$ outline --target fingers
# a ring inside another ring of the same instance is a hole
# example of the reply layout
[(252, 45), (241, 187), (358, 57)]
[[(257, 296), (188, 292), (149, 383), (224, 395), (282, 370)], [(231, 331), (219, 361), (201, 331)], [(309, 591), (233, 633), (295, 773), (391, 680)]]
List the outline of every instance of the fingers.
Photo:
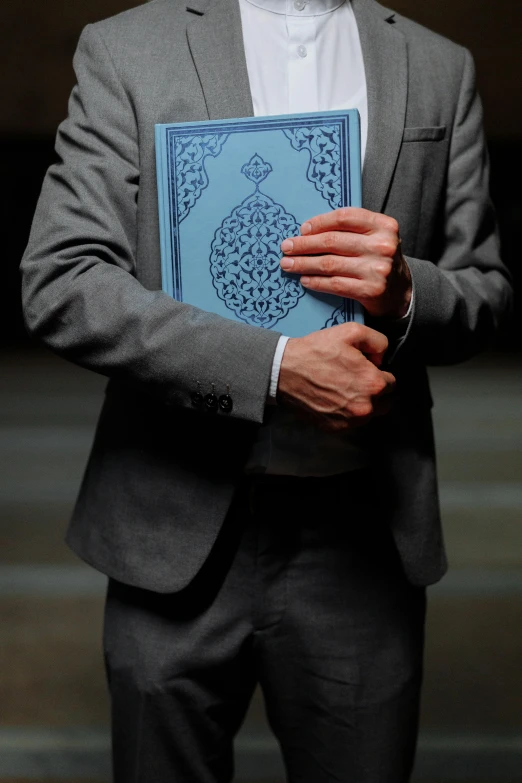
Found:
[(395, 390), (396, 384), (396, 380), (394, 376), (390, 373), (386, 371), (382, 371), (381, 375), (385, 385), (381, 392), (376, 395), (377, 397), (381, 397), (393, 394)]
[(381, 230), (367, 236), (361, 236), (350, 232), (330, 231), (315, 235), (285, 239), (281, 244), (281, 249), (286, 255), (280, 261), (282, 270), (295, 274), (325, 277), (332, 276), (346, 276), (361, 279), (381, 279), (386, 281), (391, 272), (396, 259), (400, 241), (398, 237), (389, 231)]
[(391, 373), (378, 369), (389, 343), (385, 335), (363, 324), (351, 322), (312, 333), (302, 338), (295, 338), (289, 341), (282, 361), (278, 390), (280, 400), (296, 409), (301, 409), (305, 415), (331, 430), (344, 430), (365, 423), (374, 416), (383, 415), (391, 406), (396, 380)]
[(386, 289), (386, 281), (381, 277), (376, 275), (363, 279), (358, 279), (353, 277), (343, 276), (303, 276), (300, 281), (302, 286), (309, 290), (320, 292), (346, 298), (353, 299), (363, 304), (370, 300), (377, 299), (382, 296)]
[(363, 234), (382, 229), (398, 234), (398, 226), (397, 221), (388, 216), (361, 208), (349, 207), (344, 207), (311, 218), (303, 223), (301, 227), (301, 235), (306, 236), (334, 230), (347, 231)]
[[(292, 257), (295, 265), (296, 256), (302, 255), (323, 255), (334, 254), (351, 257), (374, 256), (378, 258), (393, 258), (397, 251), (400, 241), (398, 235), (390, 231), (382, 229), (363, 236), (352, 232), (336, 230), (307, 236), (287, 237), (281, 244), (281, 250), (287, 258), (282, 261), (283, 268), (288, 268), (290, 262), (288, 257)], [(296, 267), (293, 271), (299, 271)]]
[(366, 403), (359, 406), (357, 412), (352, 409), (351, 414), (343, 418), (337, 417), (323, 423), (328, 427), (336, 431), (353, 429), (363, 426), (375, 417), (385, 416), (392, 410), (394, 403), (394, 393), (396, 382), (394, 376), (387, 372), (379, 372), (377, 376), (374, 380), (374, 391), (367, 399)]
[(368, 413), (373, 415), (375, 406), (384, 405), (388, 404), (382, 402), (384, 398), (391, 398), (395, 389), (396, 380), (390, 373), (381, 371), (377, 369), (373, 369), (373, 375), (368, 382), (367, 394), (368, 394), (367, 400), (369, 408)]
[(352, 322), (331, 327), (329, 331), (339, 330), (335, 333), (339, 333), (347, 343), (356, 348), (369, 358), (373, 356), (382, 358), (388, 347), (388, 340), (385, 335), (365, 325)]
[(372, 417), (377, 417), (384, 416), (391, 412), (393, 408), (394, 401), (392, 395), (387, 396), (378, 398), (374, 401)]
[(301, 235), (307, 235), (319, 233), (336, 229), (346, 231), (352, 231), (356, 233), (365, 233), (371, 231), (375, 225), (375, 216), (378, 214), (365, 209), (352, 207), (345, 207), (310, 218), (301, 225)]
[(308, 271), (308, 268), (301, 268), (298, 263), (304, 263), (303, 259), (295, 259), (301, 255), (326, 255), (333, 254), (350, 257), (371, 256), (382, 258), (394, 258), (400, 245), (399, 228), (397, 221), (391, 217), (359, 208), (348, 207), (339, 209), (314, 217), (301, 225), (301, 236), (289, 237), (280, 244), (282, 252), (295, 258), (281, 261), (284, 269), (302, 273)]
[(391, 390), (373, 398), (367, 412), (363, 415), (357, 415), (343, 416), (341, 415), (333, 416), (317, 413), (307, 414), (305, 417), (313, 421), (323, 430), (333, 432), (342, 432), (360, 428), (368, 424), (373, 418), (387, 415), (393, 409), (394, 399)]
[(281, 267), (286, 271), (296, 274), (329, 275), (336, 275), (362, 278), (365, 270), (361, 264), (359, 258), (347, 256), (342, 256), (329, 254), (320, 256), (306, 256), (286, 257), (281, 260)]
[[(337, 230), (306, 236), (286, 238), (281, 244), (281, 249), (287, 256), (292, 255), (295, 264), (295, 256), (302, 254), (307, 255), (311, 254), (322, 255), (333, 253), (344, 256), (361, 256), (371, 252), (374, 237), (363, 236), (345, 231)], [(289, 259), (284, 259), (282, 264), (285, 269), (288, 264)]]

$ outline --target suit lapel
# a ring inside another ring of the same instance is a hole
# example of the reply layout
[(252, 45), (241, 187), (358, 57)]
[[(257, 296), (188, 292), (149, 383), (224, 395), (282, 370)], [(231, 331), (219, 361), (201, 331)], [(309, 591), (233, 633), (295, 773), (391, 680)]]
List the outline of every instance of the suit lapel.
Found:
[[(394, 15), (373, 0), (352, 0), (362, 46), (368, 91), (368, 110), (369, 132), (363, 178), (363, 203), (366, 208), (379, 213), (383, 208), (393, 175), (402, 140), (406, 114), (408, 71), (406, 42), (401, 32), (386, 20)], [(239, 5), (237, 0), (189, 0), (188, 8), (197, 13), (187, 13), (191, 18), (187, 31), (189, 45), (204, 93), (209, 119), (218, 119), (254, 116), (244, 49)]]
[(187, 31), (189, 45), (199, 77), (204, 95), (208, 113), (210, 120), (254, 116), (243, 42), (240, 10), (237, 0), (190, 0), (188, 6), (194, 13), (186, 12), (191, 18)]
[(365, 208), (378, 212), (382, 211), (394, 172), (403, 136), (406, 114), (408, 75), (407, 50), (406, 42), (401, 32), (387, 20), (393, 18), (393, 13), (371, 0), (352, 0), (362, 46), (368, 91), (368, 139), (363, 176), (363, 204)]

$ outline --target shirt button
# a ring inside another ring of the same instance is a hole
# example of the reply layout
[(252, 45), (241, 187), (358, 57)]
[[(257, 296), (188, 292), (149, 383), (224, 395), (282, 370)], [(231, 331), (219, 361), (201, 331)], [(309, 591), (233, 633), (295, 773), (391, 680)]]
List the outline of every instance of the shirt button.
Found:
[(301, 11), (305, 8), (306, 4), (306, 0), (295, 0), (294, 3), (294, 8), (299, 11)]
[(297, 46), (297, 52), (299, 56), (299, 57), (304, 58), (307, 56), (307, 50), (306, 46), (302, 45)]

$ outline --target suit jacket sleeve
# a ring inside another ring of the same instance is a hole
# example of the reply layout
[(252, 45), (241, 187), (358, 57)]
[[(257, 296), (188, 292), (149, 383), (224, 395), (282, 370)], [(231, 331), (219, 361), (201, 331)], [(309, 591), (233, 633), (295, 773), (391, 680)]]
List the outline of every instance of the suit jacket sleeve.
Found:
[(213, 383), (219, 395), (229, 384), (234, 403), (232, 416), (261, 423), (279, 333), (241, 324), (175, 301), (161, 291), (149, 291), (137, 280), (135, 255), (139, 181), (139, 153), (136, 124), (131, 97), (124, 91), (108, 51), (96, 27), (88, 26), (81, 35), (74, 61), (77, 83), (70, 97), (68, 118), (59, 126), (56, 143), (57, 160), (46, 175), (21, 269), (24, 313), (27, 329), (55, 352), (80, 365), (138, 387), (167, 403), (190, 406), (190, 393), (198, 380), (204, 392)]
[(449, 364), (465, 360), (482, 350), (507, 321), (512, 307), (512, 290), (508, 273), (500, 258), (500, 248), (495, 216), (489, 195), (489, 160), (484, 136), (482, 105), (476, 89), (474, 64), (469, 52), (464, 49), (464, 62), (460, 92), (452, 134), (442, 228), (445, 234), (441, 245), (444, 249), (440, 258), (427, 260), (407, 257), (413, 281), (413, 307), (405, 335), (400, 337), (398, 351), (402, 361), (411, 354), (426, 364)]

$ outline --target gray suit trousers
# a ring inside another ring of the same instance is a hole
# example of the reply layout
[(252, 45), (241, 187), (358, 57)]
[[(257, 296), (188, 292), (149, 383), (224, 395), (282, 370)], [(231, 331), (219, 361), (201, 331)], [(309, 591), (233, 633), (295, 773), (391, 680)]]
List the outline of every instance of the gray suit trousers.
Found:
[(178, 593), (160, 594), (110, 579), (105, 611), (104, 652), (112, 703), (114, 783), (225, 783), (234, 779), (233, 739), (240, 728), (256, 685), (260, 683), (270, 725), (280, 744), (290, 783), (406, 783), (410, 777), (416, 745), (421, 680), (426, 596), (425, 588), (412, 585), (406, 578), (386, 518), (386, 498), (376, 497), (365, 471), (324, 479), (262, 477), (243, 481), (209, 557), (189, 585)]

